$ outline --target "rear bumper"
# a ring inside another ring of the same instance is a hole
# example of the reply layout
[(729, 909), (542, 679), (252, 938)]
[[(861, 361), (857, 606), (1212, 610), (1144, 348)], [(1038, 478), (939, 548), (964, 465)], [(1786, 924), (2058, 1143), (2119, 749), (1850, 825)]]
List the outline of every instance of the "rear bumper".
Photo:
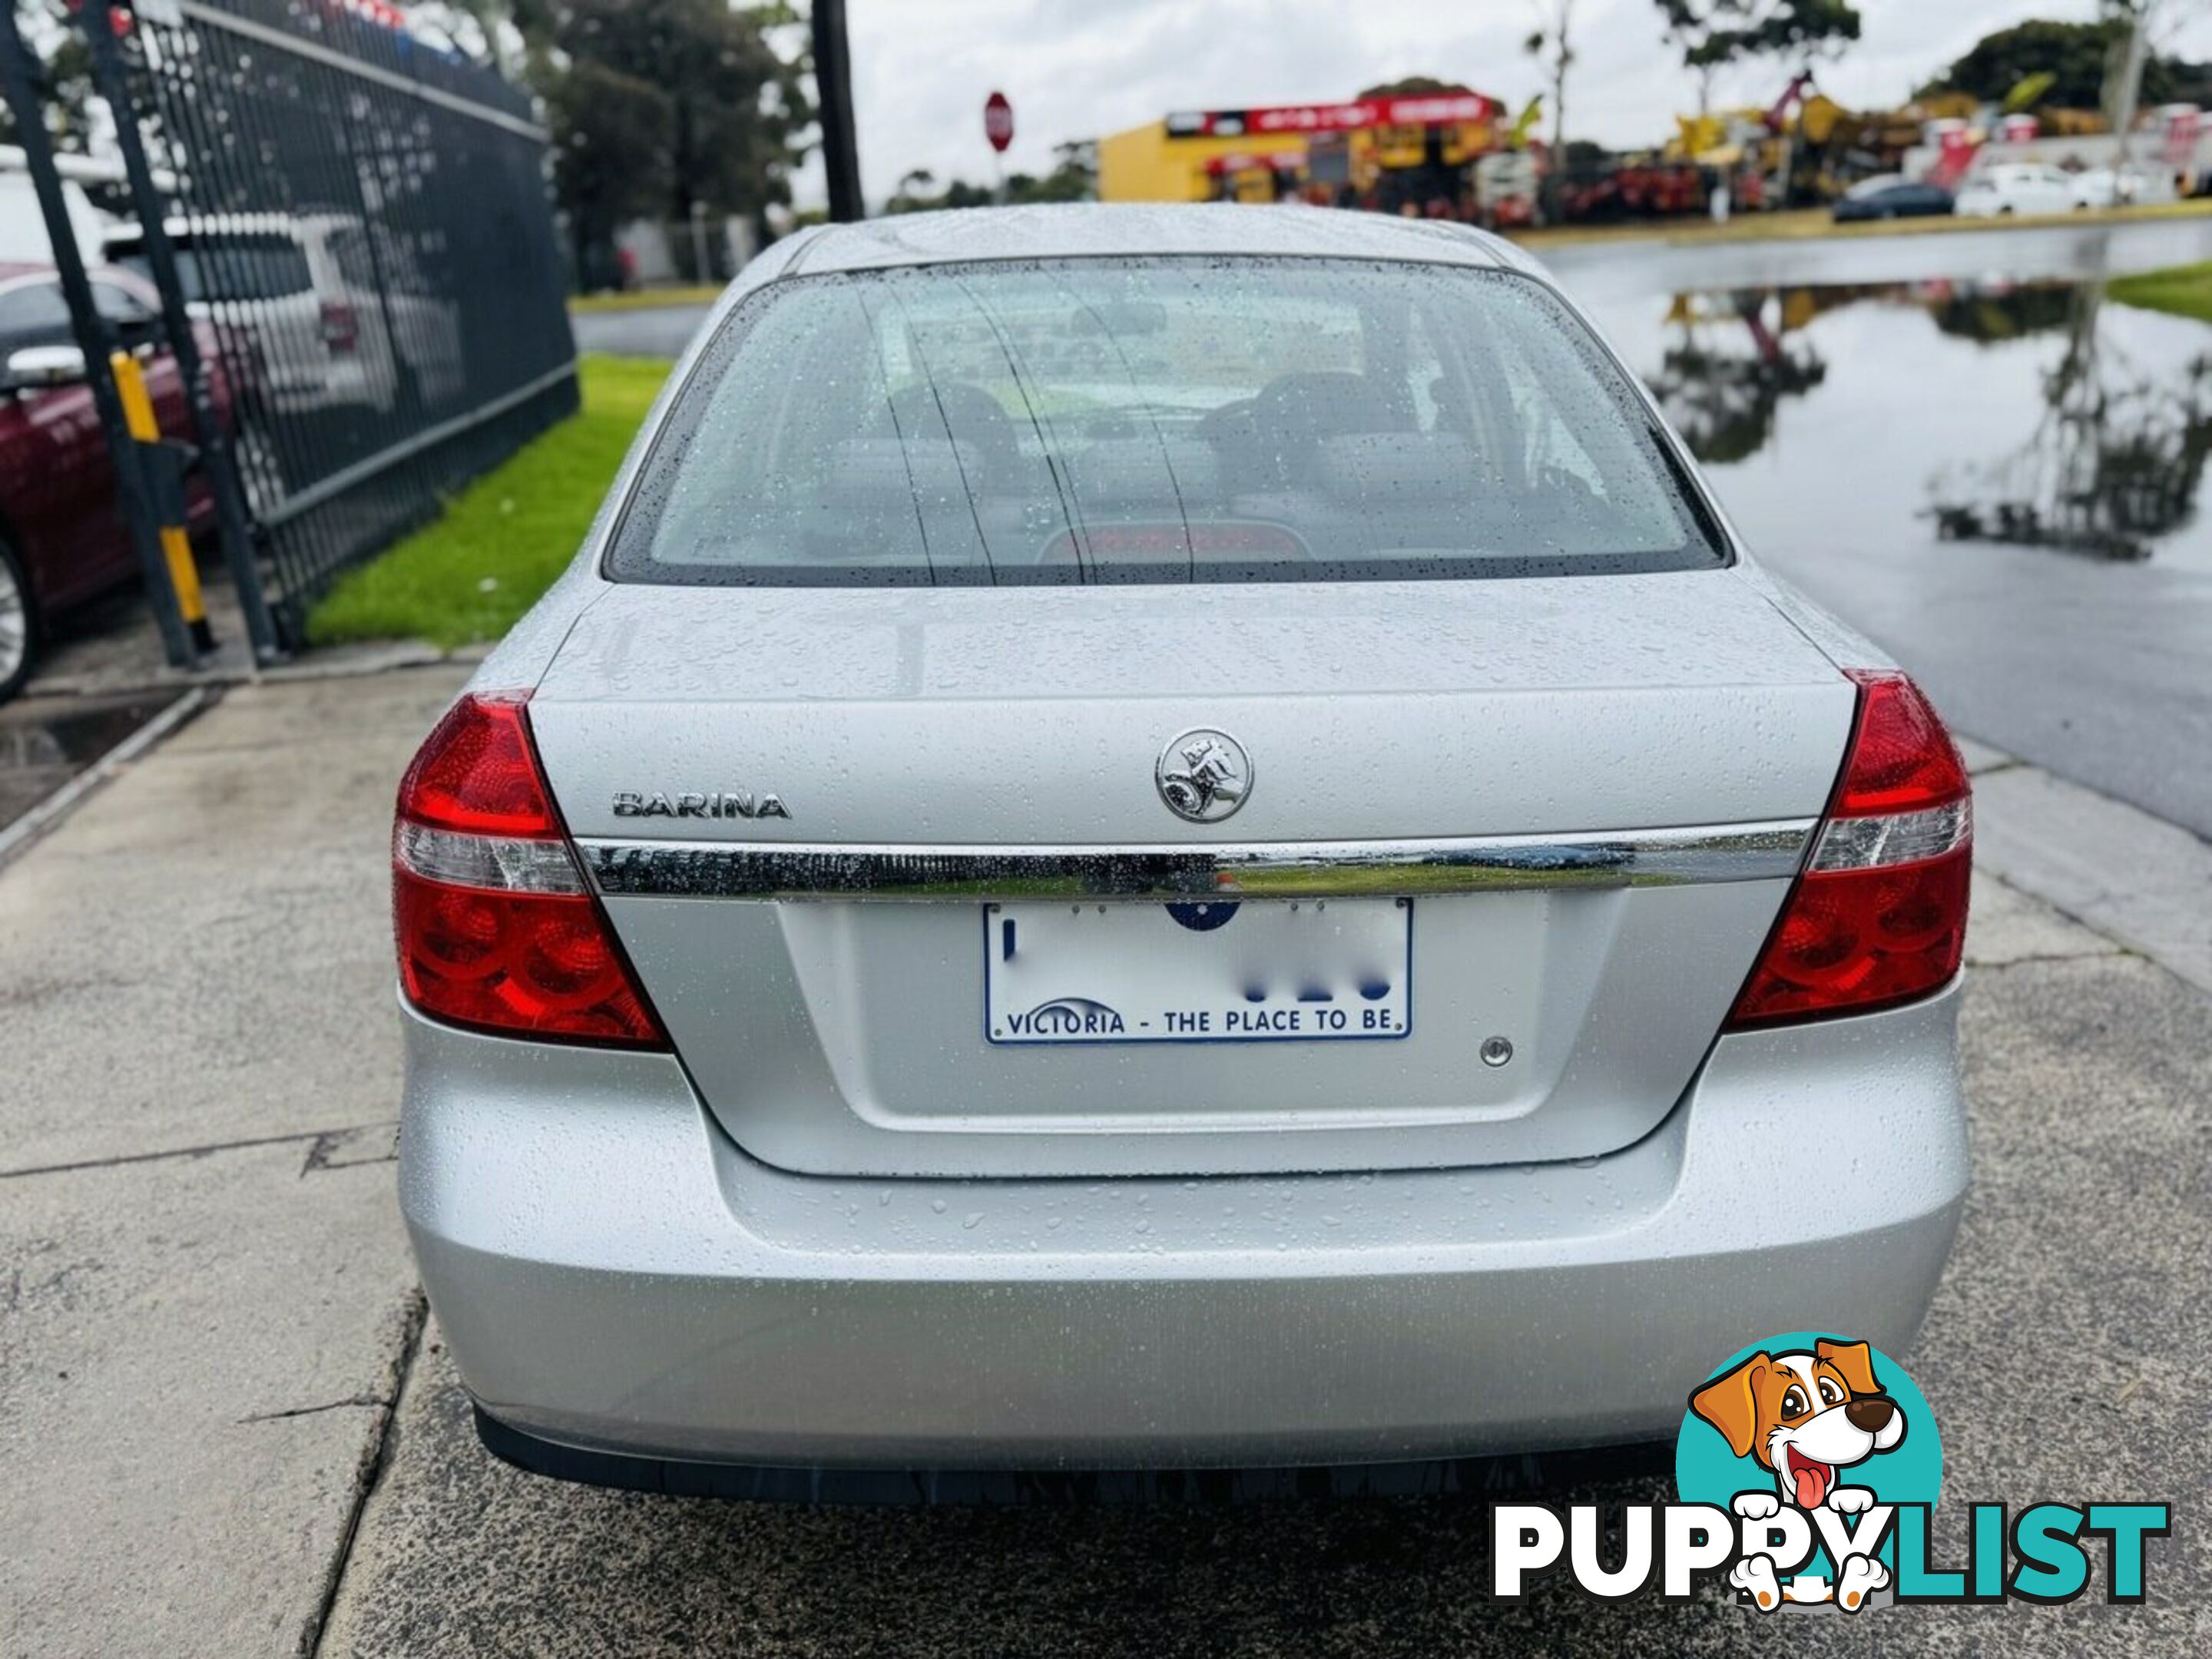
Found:
[(1913, 1339), (1949, 1250), (1968, 1172), (1954, 1056), (1955, 987), (1924, 1004), (1866, 1018), (1723, 1038), (1680, 1108), (1635, 1146), (1581, 1163), (1284, 1178), (902, 1181), (790, 1176), (750, 1160), (711, 1123), (673, 1059), (517, 1044), (405, 1018), (410, 1060), (401, 1158), (402, 1202), (429, 1296), (466, 1385), (491, 1418), (553, 1446), (665, 1460), (856, 1468), (1055, 1469), (1370, 1462), (1619, 1443), (1672, 1435), (1691, 1387), (1741, 1344), (1784, 1329), (1833, 1329), (1896, 1352)]

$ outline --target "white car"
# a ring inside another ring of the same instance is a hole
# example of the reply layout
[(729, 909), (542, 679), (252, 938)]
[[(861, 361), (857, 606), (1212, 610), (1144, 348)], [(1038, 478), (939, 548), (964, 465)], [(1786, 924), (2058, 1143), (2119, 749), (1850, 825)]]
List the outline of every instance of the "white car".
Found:
[(2132, 167), (2119, 170), (2108, 167), (2087, 170), (2074, 177), (2071, 185), (2074, 207), (2082, 210), (2095, 210), (2173, 200), (2176, 193), (2171, 177), (2160, 171), (2149, 171)]
[[(359, 407), (382, 413), (393, 408), (398, 392), (392, 335), (425, 404), (433, 408), (459, 390), (461, 358), (457, 311), (451, 301), (435, 297), (409, 250), (395, 237), (383, 233), (372, 250), (368, 229), (357, 215), (246, 213), (178, 216), (166, 222), (190, 313), (214, 319), (252, 341), (259, 382), (275, 409), (289, 414)], [(106, 232), (108, 261), (152, 278), (141, 228), (125, 223)], [(387, 301), (392, 326), (384, 325)]]
[(1971, 851), (1967, 778), (1936, 714), (1900, 672), (1757, 568), (1644, 389), (1525, 253), (1467, 228), (1370, 215), (1074, 204), (912, 216), (796, 234), (752, 262), (702, 330), (571, 568), (441, 720), (400, 788), (393, 879), (408, 1064), (398, 1187), (424, 1281), (490, 1448), (532, 1470), (657, 1491), (794, 1497), (945, 1495), (991, 1472), (1384, 1462), (1643, 1440), (1676, 1431), (1686, 1389), (1745, 1333), (1819, 1320), (1899, 1348), (1917, 1330), (1951, 1244), (1968, 1177), (1954, 1032)]
[[(53, 257), (51, 238), (28, 173), (13, 161), (19, 152), (0, 145), (0, 261), (51, 265)], [(93, 207), (81, 183), (66, 176), (61, 181), (62, 198), (82, 258), (90, 264), (104, 264), (101, 249), (106, 217)]]
[(1987, 167), (1964, 180), (1957, 191), (1954, 210), (1959, 216), (2009, 216), (2016, 215), (2062, 214), (2071, 211), (2075, 204), (2073, 178), (2061, 169), (2043, 164), (2012, 163)]

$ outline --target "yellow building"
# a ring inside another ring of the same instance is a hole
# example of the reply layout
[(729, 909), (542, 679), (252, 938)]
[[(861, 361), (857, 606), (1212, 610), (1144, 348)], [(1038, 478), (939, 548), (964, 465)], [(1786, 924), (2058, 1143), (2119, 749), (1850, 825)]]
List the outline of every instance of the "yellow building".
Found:
[(1208, 173), (1208, 161), (1239, 157), (1305, 155), (1306, 141), (1301, 134), (1170, 137), (1165, 121), (1158, 121), (1102, 137), (1098, 149), (1098, 187), (1102, 202), (1189, 202), (1212, 200), (1219, 193), (1219, 173)]
[(1265, 106), (1213, 112), (1188, 112), (1106, 137), (1099, 142), (1100, 199), (1111, 202), (1190, 202), (1230, 196), (1238, 200), (1267, 201), (1310, 189), (1319, 200), (1347, 185), (1366, 193), (1387, 176), (1428, 173), (1419, 187), (1433, 192), (1440, 187), (1437, 173), (1457, 171), (1498, 146), (1503, 107), (1496, 100), (1461, 88), (1434, 93), (1376, 96), (1334, 104)]

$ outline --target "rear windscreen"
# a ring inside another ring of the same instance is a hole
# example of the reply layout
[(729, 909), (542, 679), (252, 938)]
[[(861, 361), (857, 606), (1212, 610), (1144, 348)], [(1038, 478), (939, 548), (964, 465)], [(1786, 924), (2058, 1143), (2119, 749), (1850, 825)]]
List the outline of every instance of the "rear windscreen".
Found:
[[(313, 282), (307, 254), (298, 243), (281, 234), (204, 234), (174, 239), (173, 252), (184, 297), (188, 301), (213, 300), (258, 301), (279, 299), (310, 290)], [(118, 263), (152, 281), (151, 259), (135, 249), (120, 253)]]
[(1509, 272), (1402, 263), (1210, 258), (1073, 260), (928, 266), (777, 282), (727, 319), (680, 393), (624, 511), (607, 563), (618, 580), (764, 585), (1405, 579), (1696, 568), (1724, 562), (1720, 541), (1615, 367), (1541, 283)]

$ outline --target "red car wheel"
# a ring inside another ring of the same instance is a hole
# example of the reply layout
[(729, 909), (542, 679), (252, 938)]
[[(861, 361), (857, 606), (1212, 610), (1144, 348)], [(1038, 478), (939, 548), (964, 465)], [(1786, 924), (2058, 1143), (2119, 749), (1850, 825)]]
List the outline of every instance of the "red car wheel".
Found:
[(21, 565), (9, 546), (0, 541), (0, 702), (12, 696), (27, 679), (35, 653), (36, 637), (35, 612)]

